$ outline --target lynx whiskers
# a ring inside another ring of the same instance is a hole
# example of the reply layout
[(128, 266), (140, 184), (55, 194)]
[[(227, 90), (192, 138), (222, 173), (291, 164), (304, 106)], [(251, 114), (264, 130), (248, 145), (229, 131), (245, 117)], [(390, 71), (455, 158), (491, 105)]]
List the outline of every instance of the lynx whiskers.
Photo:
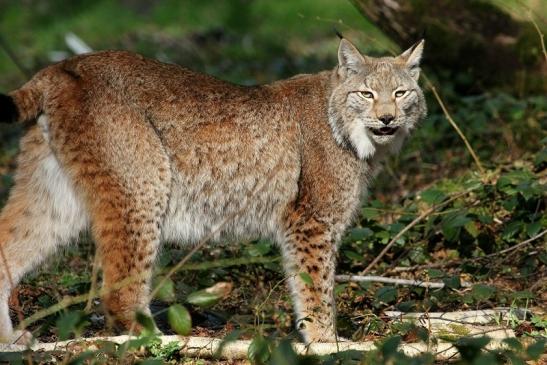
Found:
[[(133, 325), (135, 310), (148, 311), (152, 270), (160, 242), (196, 243), (218, 228), (217, 241), (225, 237), (272, 239), (279, 245), (295, 307), (296, 321), (306, 342), (336, 340), (334, 290), (335, 255), (342, 236), (358, 212), (362, 194), (387, 154), (398, 151), (406, 137), (426, 112), (424, 97), (417, 83), (423, 41), (397, 57), (374, 58), (362, 55), (350, 42), (342, 38), (338, 52), (338, 65), (332, 70), (252, 87), (237, 86), (178, 66), (160, 63), (129, 52), (105, 51), (74, 57), (43, 69), (21, 88), (0, 97), (0, 120), (7, 122), (32, 122), (22, 140), (14, 186), (0, 216), (0, 243), (10, 267), (0, 264), (0, 341), (9, 342), (19, 338), (9, 318), (8, 299), (11, 287), (8, 278), (8, 269), (15, 283), (63, 245), (69, 244), (84, 229), (92, 232), (103, 271), (103, 285), (109, 290), (102, 299), (111, 320), (126, 329)], [(114, 285), (132, 276), (143, 278), (120, 288)], [(300, 273), (307, 272), (314, 285), (305, 285)], [(264, 189), (255, 189), (267, 175), (271, 177)], [(253, 190), (257, 193), (247, 202), (245, 197)]]

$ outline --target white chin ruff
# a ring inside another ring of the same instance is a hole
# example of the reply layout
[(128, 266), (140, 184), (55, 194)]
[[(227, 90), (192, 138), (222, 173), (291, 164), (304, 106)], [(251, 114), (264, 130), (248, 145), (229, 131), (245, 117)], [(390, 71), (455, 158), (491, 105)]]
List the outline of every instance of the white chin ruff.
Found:
[(367, 132), (365, 127), (356, 123), (352, 125), (349, 131), (349, 139), (357, 154), (360, 159), (366, 159), (372, 157), (376, 151), (376, 149)]

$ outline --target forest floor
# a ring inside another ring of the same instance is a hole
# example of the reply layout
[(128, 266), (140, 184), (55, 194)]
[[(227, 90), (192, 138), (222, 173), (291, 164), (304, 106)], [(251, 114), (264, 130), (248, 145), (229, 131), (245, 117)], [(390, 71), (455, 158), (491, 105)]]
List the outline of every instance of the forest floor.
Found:
[[(509, 359), (516, 365), (540, 356), (547, 338), (547, 202), (547, 98), (543, 95), (515, 95), (508, 91), (490, 90), (467, 96), (445, 79), (441, 84), (425, 67), (425, 73), (437, 88), (451, 118), (460, 126), (479, 162), (475, 161), (448, 120), (427, 82), (423, 83), (430, 114), (419, 126), (399, 156), (392, 157), (374, 183), (354, 226), (347, 232), (339, 251), (338, 274), (369, 275), (445, 284), (442, 289), (374, 282), (338, 282), (335, 288), (339, 335), (357, 342), (376, 341), (381, 349), (374, 363), (406, 364), (411, 362), (396, 351), (391, 338), (406, 344), (440, 338), (473, 349), (469, 363), (500, 364)], [(92, 7), (66, 5), (65, 1), (45, 1), (56, 10), (51, 17), (25, 11), (19, 2), (13, 2), (0, 17), (0, 28), (20, 29), (12, 44), (32, 44), (19, 50), (25, 57), (27, 67), (34, 70), (50, 62), (48, 52), (58, 49), (63, 29), (72, 29), (97, 49), (110, 48), (134, 49), (148, 56), (181, 64), (242, 84), (267, 82), (301, 72), (313, 72), (334, 66), (337, 40), (331, 29), (334, 24), (360, 44), (366, 53), (387, 54), (394, 46), (348, 4), (339, 7), (326, 0), (284, 2), (283, 8), (257, 1), (245, 9), (216, 8), (204, 1), (187, 13), (163, 5), (156, 8), (149, 19), (128, 12), (115, 2), (99, 1)], [(166, 279), (166, 273), (188, 255), (189, 247), (166, 243), (157, 259), (156, 284), (165, 279), (151, 306), (158, 327), (166, 334), (174, 333), (167, 315), (172, 306), (180, 303), (191, 315), (191, 335), (250, 339), (279, 344), (279, 339), (300, 339), (294, 329), (292, 306), (280, 263), (278, 248), (267, 240), (243, 242), (228, 242), (198, 250), (173, 276)], [(86, 234), (31, 274), (13, 291), (10, 302), (14, 322), (27, 317), (27, 327), (41, 342), (116, 334), (106, 328), (100, 300), (85, 297), (101, 278), (93, 275), (94, 245)], [(460, 344), (469, 333), (457, 326), (442, 334), (432, 334), (425, 324), (393, 319), (388, 315), (391, 311), (430, 313), (501, 308), (509, 308), (511, 314), (495, 324), (514, 331), (518, 344), (508, 341), (509, 352), (482, 351), (484, 343)], [(93, 352), (96, 362), (207, 363), (185, 357), (177, 346), (158, 347), (153, 341), (122, 355), (117, 346)], [(5, 201), (12, 183), (21, 129), (0, 125), (0, 207)], [(0, 85), (7, 90), (25, 81), (8, 58), (0, 60)], [(35, 362), (83, 363), (87, 354), (58, 354)], [(276, 364), (295, 363), (281, 357), (274, 347), (262, 346)], [(72, 303), (41, 317), (36, 314), (68, 299)], [(250, 24), (239, 24), (240, 12), (246, 10)], [(412, 364), (430, 364), (431, 358), (412, 359)], [(112, 14), (121, 14), (117, 22), (104, 23)], [(389, 244), (389, 248), (373, 267), (368, 267)], [(16, 361), (5, 354), (0, 354), (0, 361)], [(215, 17), (202, 22), (203, 14), (212, 13)], [(27, 353), (17, 359), (26, 363)], [(354, 359), (338, 363), (360, 363)]]

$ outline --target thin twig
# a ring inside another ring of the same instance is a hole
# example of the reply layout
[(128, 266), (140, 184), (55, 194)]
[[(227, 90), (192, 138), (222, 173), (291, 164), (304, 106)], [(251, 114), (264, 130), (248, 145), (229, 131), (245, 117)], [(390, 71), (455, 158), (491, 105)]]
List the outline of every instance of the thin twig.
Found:
[(538, 234), (518, 244), (497, 252), (489, 254), (483, 257), (473, 258), (477, 260), (484, 258), (487, 258), (504, 254), (509, 252), (520, 248), (540, 238), (547, 233), (547, 229)]
[[(90, 296), (92, 296), (92, 292), (76, 296), (65, 297), (60, 301), (53, 305), (47, 308), (43, 309), (24, 319), (19, 323), (18, 328), (23, 329), (27, 327), (31, 324), (52, 314), (76, 304), (82, 303), (87, 301)], [(101, 292), (96, 294), (95, 296), (108, 292), (107, 290), (102, 290)], [(114, 288), (110, 289), (113, 290)]]
[[(379, 276), (350, 275), (336, 275), (335, 280), (338, 282), (376, 282), (392, 284), (399, 285), (405, 285), (422, 287), (427, 288), (444, 288), (445, 284), (441, 282), (430, 282), (426, 281), (414, 280), (395, 278), (390, 278)], [(462, 282), (461, 285), (463, 287), (471, 287), (471, 284), (467, 282)]]
[(445, 116), (451, 125), (456, 131), (466, 146), (474, 161), (478, 168), (481, 175), (485, 175), (485, 171), (477, 155), (467, 139), (461, 130), (448, 111), (445, 105), (435, 87), (432, 83), (428, 78), (424, 76), (426, 83), (433, 93)]
[(547, 230), (545, 230), (526, 240), (515, 245), (500, 251), (485, 255), (485, 256), (476, 257), (460, 260), (429, 264), (412, 266), (413, 267), (396, 267), (391, 270), (394, 272), (404, 272), (420, 270), (432, 268), (436, 268), (445, 267), (464, 264), (465, 263), (479, 261), (485, 259), (490, 258), (504, 254), (521, 248), (529, 244), (547, 234)]
[(430, 215), (436, 210), (467, 194), (476, 189), (477, 188), (473, 188), (457, 194), (453, 196), (447, 200), (439, 204), (433, 206), (425, 211), (416, 218), (395, 235), (392, 239), (380, 253), (360, 274), (363, 275), (370, 271), (379, 261), (391, 248), (396, 242), (402, 236), (413, 227), (421, 221)]
[(539, 36), (542, 49), (544, 57), (547, 63), (547, 52), (544, 40), (544, 35), (538, 25), (533, 18), (532, 14), (530, 10), (529, 11), (528, 9), (527, 14), (530, 20), (534, 26)]
[(100, 263), (99, 253), (96, 249), (94, 256), (92, 271), (91, 278), (91, 283), (89, 292), (90, 294), (84, 310), (87, 313), (91, 312), (92, 307), (93, 303), (93, 299), (95, 298), (97, 290), (97, 284), (99, 267)]

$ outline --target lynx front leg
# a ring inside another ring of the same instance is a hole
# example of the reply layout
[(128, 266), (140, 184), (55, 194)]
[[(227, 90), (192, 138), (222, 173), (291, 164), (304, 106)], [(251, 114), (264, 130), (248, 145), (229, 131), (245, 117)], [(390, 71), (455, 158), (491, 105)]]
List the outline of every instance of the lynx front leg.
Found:
[(336, 252), (336, 246), (326, 228), (315, 219), (292, 228), (282, 249), (285, 267), (288, 277), (289, 286), (291, 290), (297, 318), (297, 327), (302, 333), (306, 342), (336, 342), (335, 313), (335, 306), (333, 293)]

